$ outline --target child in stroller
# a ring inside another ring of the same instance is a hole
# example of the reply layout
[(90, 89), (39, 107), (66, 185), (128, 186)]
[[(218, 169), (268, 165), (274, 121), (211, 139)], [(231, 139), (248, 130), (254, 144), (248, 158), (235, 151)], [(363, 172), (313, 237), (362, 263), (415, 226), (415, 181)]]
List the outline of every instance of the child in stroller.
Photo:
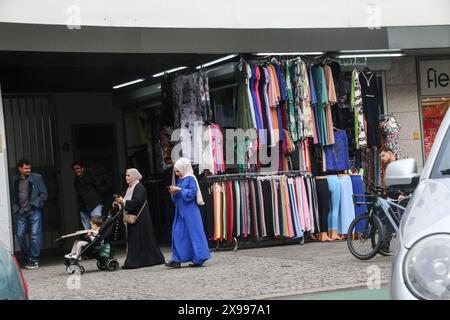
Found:
[(81, 252), (84, 247), (94, 240), (97, 235), (100, 228), (103, 223), (101, 216), (93, 216), (90, 221), (91, 227), (91, 229), (90, 229), (85, 237), (87, 239), (79, 239), (75, 240), (71, 251), (69, 254), (65, 255), (65, 258), (70, 259), (76, 259), (81, 260)]
[(74, 274), (84, 274), (84, 267), (79, 263), (81, 256), (88, 258), (93, 258), (97, 259), (97, 268), (100, 270), (116, 271), (119, 267), (119, 263), (113, 256), (113, 251), (111, 246), (109, 243), (105, 243), (105, 238), (109, 236), (114, 230), (116, 219), (120, 216), (120, 211), (118, 211), (112, 215), (113, 207), (103, 223), (101, 217), (91, 217), (91, 229), (87, 233), (87, 238), (76, 240), (74, 243), (71, 253), (65, 255), (65, 264), (67, 273)]

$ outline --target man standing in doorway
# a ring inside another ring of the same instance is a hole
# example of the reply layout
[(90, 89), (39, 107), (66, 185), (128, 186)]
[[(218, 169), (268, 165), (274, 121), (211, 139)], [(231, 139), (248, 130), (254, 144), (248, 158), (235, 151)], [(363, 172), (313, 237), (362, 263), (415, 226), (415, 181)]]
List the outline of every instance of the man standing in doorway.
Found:
[(74, 186), (77, 193), (79, 205), (81, 219), (83, 226), (86, 230), (90, 228), (90, 221), (93, 216), (101, 216), (103, 207), (102, 202), (102, 193), (107, 190), (109, 186), (105, 186), (100, 179), (95, 176), (92, 170), (85, 168), (84, 164), (79, 162), (75, 162), (72, 167), (76, 176), (74, 182)]
[[(17, 166), (19, 173), (12, 178), (11, 194), (12, 198), (12, 213), (18, 215), (17, 224), (17, 234), (22, 252), (27, 260), (26, 268), (33, 269), (39, 267), (39, 262), (41, 243), (42, 211), (44, 204), (48, 197), (47, 189), (41, 174), (31, 172), (31, 162), (25, 158), (19, 161)], [(28, 230), (31, 238), (27, 239)]]

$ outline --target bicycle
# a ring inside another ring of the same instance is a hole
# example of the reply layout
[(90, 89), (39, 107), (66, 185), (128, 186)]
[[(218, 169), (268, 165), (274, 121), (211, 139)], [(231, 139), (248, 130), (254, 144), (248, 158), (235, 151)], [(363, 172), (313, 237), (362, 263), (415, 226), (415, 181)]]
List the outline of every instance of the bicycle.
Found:
[[(398, 232), (400, 223), (400, 219), (406, 207), (394, 202), (402, 202), (411, 198), (412, 193), (400, 200), (386, 199), (382, 197), (385, 192), (389, 190), (393, 190), (370, 184), (369, 189), (375, 190), (375, 194), (369, 195), (354, 195), (353, 200), (356, 205), (368, 205), (370, 209), (366, 213), (355, 218), (350, 225), (348, 231), (347, 244), (350, 251), (355, 257), (361, 260), (367, 260), (373, 258), (378, 252), (382, 255), (390, 255), (390, 253), (382, 248), (383, 243), (385, 240), (385, 227), (389, 228), (388, 222), (394, 231), (391, 241), (393, 240)], [(357, 200), (362, 198), (363, 201)], [(398, 192), (402, 193), (398, 190), (394, 190)], [(362, 250), (367, 249), (367, 252)]]

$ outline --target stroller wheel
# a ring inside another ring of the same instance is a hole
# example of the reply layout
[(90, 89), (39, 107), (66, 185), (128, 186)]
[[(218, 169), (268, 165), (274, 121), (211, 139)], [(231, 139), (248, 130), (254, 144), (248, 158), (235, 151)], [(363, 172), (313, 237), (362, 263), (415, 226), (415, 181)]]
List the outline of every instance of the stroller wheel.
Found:
[(114, 259), (115, 260), (111, 260), (107, 261), (106, 266), (109, 272), (110, 271), (115, 271), (119, 269), (119, 263), (118, 261)]
[(84, 273), (84, 267), (79, 265), (74, 264), (66, 267), (66, 272), (70, 274), (74, 274), (81, 275)]
[(97, 262), (97, 268), (102, 271), (106, 269), (106, 265), (101, 262), (103, 261), (99, 260)]
[(80, 265), (79, 267), (80, 269), (80, 273), (81, 275), (84, 274), (85, 270), (84, 267)]

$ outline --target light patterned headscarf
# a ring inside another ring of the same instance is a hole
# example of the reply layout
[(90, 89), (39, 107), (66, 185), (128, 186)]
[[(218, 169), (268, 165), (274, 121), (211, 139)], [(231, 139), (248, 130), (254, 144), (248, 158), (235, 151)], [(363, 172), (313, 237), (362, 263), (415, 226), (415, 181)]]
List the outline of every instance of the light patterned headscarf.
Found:
[(197, 187), (197, 192), (196, 196), (197, 204), (202, 205), (204, 205), (204, 203), (202, 195), (197, 178), (195, 176), (190, 161), (186, 158), (180, 158), (180, 159), (176, 161), (174, 165), (174, 169), (178, 170), (181, 174), (183, 179), (189, 176), (193, 177), (196, 183)]
[(126, 171), (126, 174), (130, 176), (131, 180), (128, 188), (125, 195), (124, 200), (131, 200), (135, 186), (139, 183), (142, 178), (142, 176), (137, 169), (133, 168), (131, 168)]

